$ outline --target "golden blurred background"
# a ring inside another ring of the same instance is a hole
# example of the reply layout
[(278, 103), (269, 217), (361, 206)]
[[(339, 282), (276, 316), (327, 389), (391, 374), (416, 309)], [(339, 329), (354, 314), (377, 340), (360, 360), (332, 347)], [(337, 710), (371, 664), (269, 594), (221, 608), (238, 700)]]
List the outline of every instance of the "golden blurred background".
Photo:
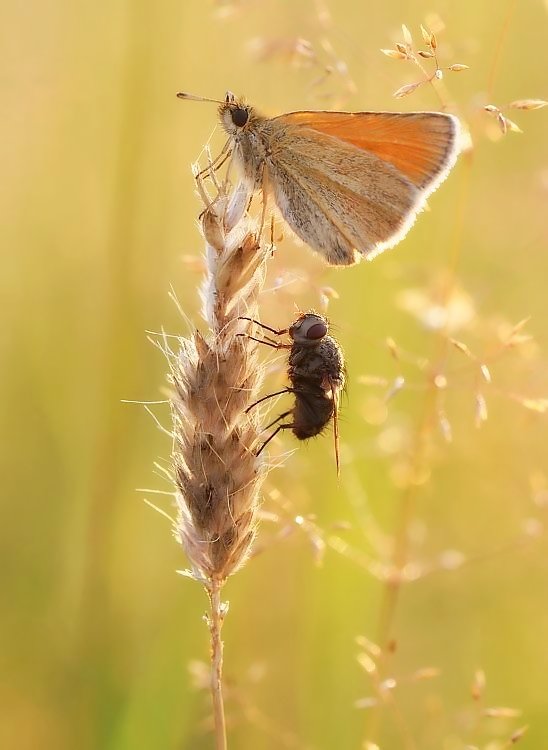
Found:
[[(174, 572), (187, 564), (166, 520), (143, 502), (145, 497), (172, 514), (169, 485), (153, 465), (169, 461), (170, 442), (141, 406), (122, 402), (164, 400), (166, 364), (145, 331), (189, 332), (168, 293), (172, 285), (187, 316), (200, 327), (201, 241), (196, 219), (200, 209), (190, 168), (210, 137), (213, 154), (223, 146), (214, 105), (179, 102), (178, 89), (218, 98), (233, 89), (270, 115), (301, 108), (436, 109), (446, 105), (466, 122), (473, 143), (399, 248), (349, 270), (330, 269), (287, 236), (278, 244), (262, 306), (263, 321), (286, 327), (297, 307), (327, 309), (347, 358), (349, 383), (341, 414), (343, 470), (337, 483), (331, 435), (300, 446), (267, 480), (257, 554), (224, 590), (231, 606), (224, 629), (229, 748), (458, 750), (548, 746), (548, 559), (544, 529), (548, 504), (547, 433), (548, 109), (507, 108), (513, 100), (548, 99), (548, 6), (540, 0), (500, 2), (393, 0), (373, 5), (356, 0), (263, 0), (78, 3), (44, 0), (40, 4), (2, 3), (1, 211), (3, 252), (0, 285), (6, 319), (0, 340), (3, 480), (0, 747), (20, 750), (197, 749), (211, 747), (208, 694), (201, 689), (208, 652), (204, 591)], [(416, 65), (381, 54), (403, 40), (402, 22), (422, 49), (420, 23), (437, 32), (440, 65), (469, 65), (396, 101), (393, 91), (422, 77)], [(271, 445), (271, 457), (297, 447), (290, 434)], [(168, 407), (155, 404), (153, 413), (169, 429)], [(505, 123), (489, 103), (524, 131), (503, 133)], [(279, 360), (271, 366), (271, 384), (284, 382)]]

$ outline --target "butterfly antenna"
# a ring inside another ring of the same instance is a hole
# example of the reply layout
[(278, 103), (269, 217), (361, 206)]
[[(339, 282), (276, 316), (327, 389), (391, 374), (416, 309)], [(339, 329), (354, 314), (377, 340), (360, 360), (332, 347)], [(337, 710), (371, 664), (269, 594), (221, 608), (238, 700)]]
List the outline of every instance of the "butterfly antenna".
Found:
[(219, 104), (223, 104), (226, 102), (219, 100), (213, 99), (191, 94), (186, 92), (179, 92), (175, 95), (179, 98), (185, 100), (208, 102)]

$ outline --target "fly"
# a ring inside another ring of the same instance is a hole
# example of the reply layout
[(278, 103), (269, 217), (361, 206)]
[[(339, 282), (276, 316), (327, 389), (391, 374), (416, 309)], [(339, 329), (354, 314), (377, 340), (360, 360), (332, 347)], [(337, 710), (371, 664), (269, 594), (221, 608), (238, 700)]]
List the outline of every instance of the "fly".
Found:
[(305, 440), (322, 433), (329, 423), (333, 419), (337, 474), (340, 474), (338, 412), (340, 395), (345, 385), (345, 368), (343, 352), (336, 340), (328, 334), (329, 326), (326, 318), (314, 311), (303, 314), (286, 329), (274, 329), (250, 318), (245, 318), (277, 336), (289, 335), (292, 343), (285, 343), (249, 336), (254, 340), (277, 349), (289, 349), (287, 374), (291, 385), (258, 400), (247, 409), (246, 413), (263, 401), (284, 393), (292, 393), (295, 398), (293, 407), (282, 413), (264, 429), (276, 427), (256, 452), (257, 457), (272, 439), (282, 430), (291, 429), (297, 439)]

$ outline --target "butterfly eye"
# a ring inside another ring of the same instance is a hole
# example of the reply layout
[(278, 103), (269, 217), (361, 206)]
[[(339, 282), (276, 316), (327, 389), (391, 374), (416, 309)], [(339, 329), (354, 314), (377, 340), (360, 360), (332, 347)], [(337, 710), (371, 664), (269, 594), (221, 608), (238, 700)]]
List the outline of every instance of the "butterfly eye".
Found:
[(243, 127), (247, 123), (249, 115), (248, 111), (243, 108), (237, 107), (231, 110), (231, 117), (233, 122), (235, 126), (239, 127)]

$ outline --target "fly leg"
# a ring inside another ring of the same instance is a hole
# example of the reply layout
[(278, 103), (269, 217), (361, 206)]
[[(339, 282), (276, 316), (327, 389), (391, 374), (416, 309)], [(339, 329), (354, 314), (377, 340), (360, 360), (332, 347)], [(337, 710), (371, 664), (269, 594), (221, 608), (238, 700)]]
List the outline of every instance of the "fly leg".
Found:
[(254, 323), (262, 328), (271, 332), (278, 336), (283, 335), (287, 333), (289, 329), (276, 329), (266, 325), (252, 318), (244, 316), (240, 316), (239, 319), (242, 320), (246, 320)]
[(276, 349), (291, 349), (292, 345), (272, 341), (267, 338), (262, 339), (246, 334), (242, 333), (238, 333), (237, 336), (245, 336), (249, 339), (269, 346)]
[[(294, 424), (292, 423), (283, 423), (278, 425), (268, 438), (263, 443), (259, 449), (254, 455), (259, 456), (271, 440), (282, 430), (293, 428)], [(292, 410), (288, 410), (277, 417), (273, 422), (268, 425), (265, 429), (267, 429), (286, 417), (293, 412)]]
[[(293, 344), (286, 344), (274, 341), (267, 337), (260, 339), (245, 333), (238, 333), (237, 336), (245, 336), (250, 339), (277, 349), (291, 349)], [(278, 336), (285, 335), (288, 331), (288, 329), (276, 329), (261, 323), (250, 317), (240, 316), (239, 320), (246, 320), (254, 323), (262, 328), (271, 332)]]
[[(261, 398), (249, 406), (244, 412), (247, 413), (256, 406), (261, 403), (273, 397), (287, 393), (295, 393), (294, 389), (287, 387), (275, 392), (267, 395)], [(266, 429), (276, 422), (279, 418), (265, 428)], [(282, 416), (286, 416), (285, 415), (291, 412), (287, 412)]]

